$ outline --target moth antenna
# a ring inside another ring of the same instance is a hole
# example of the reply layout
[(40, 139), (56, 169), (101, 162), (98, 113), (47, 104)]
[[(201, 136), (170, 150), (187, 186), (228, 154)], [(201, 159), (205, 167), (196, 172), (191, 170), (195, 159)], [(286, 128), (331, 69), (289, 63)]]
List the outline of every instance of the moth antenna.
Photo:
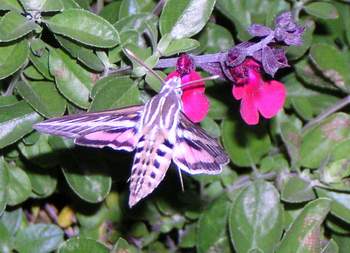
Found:
[(124, 49), (128, 56), (129, 56), (133, 59), (139, 64), (145, 68), (151, 73), (158, 79), (160, 80), (163, 85), (165, 82), (161, 76), (157, 74), (154, 70), (145, 64), (144, 61), (143, 61), (138, 57), (130, 50), (126, 48), (124, 48)]
[(184, 187), (182, 175), (180, 168), (177, 168), (178, 170), (180, 181), (182, 191), (184, 192)]
[(211, 76), (203, 78), (200, 79), (187, 82), (176, 88), (182, 88), (194, 83), (202, 82), (206, 81), (213, 80), (220, 78), (220, 76), (218, 75), (215, 75)]

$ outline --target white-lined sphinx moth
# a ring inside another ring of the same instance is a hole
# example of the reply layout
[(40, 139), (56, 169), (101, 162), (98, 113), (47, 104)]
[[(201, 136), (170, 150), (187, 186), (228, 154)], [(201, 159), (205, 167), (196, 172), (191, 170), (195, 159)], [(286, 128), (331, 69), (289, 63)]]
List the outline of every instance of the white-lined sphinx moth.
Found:
[(202, 129), (190, 121), (181, 111), (182, 106), (181, 99), (181, 79), (175, 76), (164, 84), (159, 94), (150, 99), (145, 105), (133, 106), (120, 109), (98, 112), (92, 112), (76, 115), (69, 115), (44, 121), (35, 125), (34, 128), (40, 132), (72, 138), (77, 145), (101, 148), (108, 147), (118, 150), (135, 151), (130, 180), (130, 187), (129, 206), (131, 207), (154, 190), (163, 179), (172, 161), (182, 170), (191, 174), (217, 174), (221, 172), (223, 166), (229, 162), (228, 156), (215, 139), (211, 137)]

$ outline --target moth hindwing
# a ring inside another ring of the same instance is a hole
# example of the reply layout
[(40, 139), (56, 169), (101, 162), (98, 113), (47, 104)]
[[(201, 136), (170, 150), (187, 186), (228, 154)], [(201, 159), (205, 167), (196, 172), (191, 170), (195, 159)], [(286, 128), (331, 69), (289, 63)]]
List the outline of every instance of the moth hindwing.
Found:
[(120, 109), (98, 112), (93, 112), (50, 119), (35, 125), (34, 128), (41, 132), (72, 138), (77, 145), (87, 146), (100, 148), (107, 147), (118, 150), (135, 151), (135, 154), (130, 177), (130, 189), (129, 206), (131, 207), (154, 190), (163, 179), (172, 161), (182, 170), (191, 174), (205, 173), (210, 174), (217, 174), (221, 172), (223, 166), (229, 162), (229, 158), (218, 142), (198, 126), (193, 123), (182, 113), (181, 94), (178, 88), (181, 84), (180, 78), (174, 77), (164, 84), (159, 94), (155, 96), (144, 105), (132, 106)]

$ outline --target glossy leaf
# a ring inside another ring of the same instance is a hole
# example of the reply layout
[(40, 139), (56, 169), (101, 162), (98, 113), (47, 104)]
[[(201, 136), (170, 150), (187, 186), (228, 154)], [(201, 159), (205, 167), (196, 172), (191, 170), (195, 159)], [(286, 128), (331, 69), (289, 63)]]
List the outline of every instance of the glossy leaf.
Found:
[(222, 136), (223, 144), (231, 159), (233, 163), (239, 166), (250, 166), (259, 162), (260, 158), (267, 153), (270, 147), (271, 143), (269, 137), (263, 128), (257, 127), (248, 127), (242, 123), (236, 121), (225, 119), (222, 124)]
[(139, 100), (140, 94), (137, 84), (133, 82), (130, 78), (118, 78), (112, 77), (110, 78), (101, 79), (94, 87), (93, 94), (94, 92), (94, 99), (89, 110), (92, 111), (98, 111), (106, 109), (113, 109), (137, 104), (141, 104)]
[(63, 35), (87, 45), (97, 47), (108, 48), (116, 46), (119, 42), (119, 37), (118, 33), (115, 29), (109, 22), (102, 18), (90, 12), (79, 9), (68, 9), (50, 19), (45, 21), (49, 28), (55, 33)]
[(20, 12), (22, 11), (22, 8), (20, 4), (17, 0), (2, 0), (0, 3), (0, 10), (10, 10)]
[(312, 183), (305, 180), (301, 178), (296, 176), (291, 176), (283, 186), (281, 194), (281, 199), (287, 202), (294, 203), (299, 203), (309, 201), (315, 199), (316, 197), (315, 192), (314, 194)]
[(93, 52), (93, 50), (83, 47), (76, 43), (63, 36), (59, 35), (56, 34), (55, 37), (62, 46), (62, 47), (66, 49), (72, 57), (77, 59), (87, 67), (93, 70), (98, 71), (102, 71), (104, 70), (104, 66), (98, 57)]
[(24, 40), (18, 43), (6, 45), (0, 45), (0, 80), (11, 75), (24, 65), (28, 57), (29, 52), (28, 43), (26, 40)]
[(283, 229), (283, 222), (282, 209), (279, 200), (279, 194), (273, 185), (264, 181), (259, 180), (253, 183), (243, 190), (234, 202), (229, 214), (229, 224), (231, 240), (237, 252), (273, 252), (276, 244), (279, 240)]
[(75, 164), (68, 164), (63, 168), (63, 172), (68, 184), (75, 193), (81, 198), (91, 203), (97, 203), (102, 201), (107, 195), (110, 191), (112, 182), (110, 176), (105, 174), (107, 170), (106, 163), (102, 160), (97, 160), (93, 157), (90, 156), (80, 160)]
[(234, 43), (231, 32), (224, 27), (214, 23), (209, 22), (206, 26), (202, 33), (200, 35), (199, 41), (201, 45), (200, 49), (203, 49), (205, 53), (210, 53), (223, 52), (231, 48), (234, 44)]
[(39, 24), (38, 26), (34, 21), (31, 21), (27, 19), (18, 13), (14, 11), (10, 11), (3, 16), (0, 21), (0, 42), (6, 42), (10, 41), (15, 40), (21, 37), (38, 28), (39, 28)]
[(8, 193), (8, 189), (7, 191), (9, 180), (9, 178), (7, 166), (6, 162), (3, 157), (0, 157), (0, 217), (1, 215), (5, 209), (7, 203)]
[(333, 191), (326, 190), (321, 188), (316, 188), (317, 195), (320, 197), (328, 198), (332, 200), (331, 207), (331, 213), (342, 220), (350, 224), (350, 211), (349, 213), (350, 207), (350, 198), (349, 194)]
[(62, 50), (50, 50), (49, 65), (51, 74), (55, 77), (55, 81), (58, 89), (65, 97), (78, 106), (83, 108), (87, 108), (89, 104), (89, 94), (91, 90), (92, 86), (92, 82), (90, 74), (66, 54)]
[(39, 114), (34, 111), (24, 100), (6, 107), (0, 107), (0, 127), (2, 131), (0, 133), (0, 149), (15, 142), (22, 138), (25, 135), (33, 131), (32, 126), (35, 123), (39, 122), (43, 118)]
[(35, 252), (40, 253), (50, 252), (58, 248), (58, 247), (63, 241), (63, 232), (60, 228), (55, 225), (49, 224), (33, 224), (25, 228), (19, 231), (19, 232), (16, 236), (15, 241), (15, 245), (16, 249), (20, 252), (27, 253)]
[(145, 12), (149, 12), (152, 11), (155, 5), (154, 1), (150, 0), (123, 0), (120, 5), (119, 12), (119, 19), (122, 19), (123, 17), (127, 17), (132, 15), (141, 13)]
[(328, 19), (334, 19), (338, 18), (339, 15), (337, 10), (335, 6), (330, 3), (326, 2), (316, 1), (317, 2), (313, 2), (304, 6), (304, 10), (309, 14), (319, 18)]
[(37, 11), (46, 12), (59, 11), (63, 9), (63, 4), (62, 6), (61, 0), (19, 0), (23, 6), (27, 11)]
[(59, 247), (58, 252), (59, 253), (78, 253), (91, 252), (102, 253), (106, 253), (110, 252), (108, 248), (106, 246), (99, 242), (89, 238), (88, 238), (75, 237), (68, 240)]
[(227, 232), (226, 227), (230, 201), (225, 195), (216, 200), (201, 214), (197, 230), (197, 237), (196, 248), (199, 253), (206, 252), (210, 251), (210, 248), (215, 248), (222, 252), (228, 252), (229, 246), (229, 241), (227, 237)]
[(49, 53), (47, 49), (45, 48), (45, 44), (42, 44), (43, 48), (38, 49), (38, 52), (35, 51), (37, 50), (31, 50), (33, 51), (29, 54), (29, 58), (32, 63), (37, 70), (47, 79), (49, 80), (53, 80), (53, 78), (51, 74), (50, 75), (49, 64)]
[(336, 113), (322, 121), (319, 125), (314, 127), (307, 132), (303, 137), (301, 147), (301, 164), (308, 167), (315, 168), (319, 167), (323, 161), (330, 158), (329, 156), (334, 149), (338, 145), (342, 142), (350, 138), (350, 128), (349, 130), (350, 119), (349, 115), (342, 113)]
[(215, 4), (215, 0), (196, 0), (184, 1), (170, 0), (166, 2), (164, 7), (160, 19), (160, 30), (162, 35), (170, 33), (173, 38), (178, 39), (189, 37), (191, 37), (199, 32), (205, 25), (210, 16)]
[(24, 201), (30, 196), (32, 188), (31, 185), (29, 178), (25, 171), (20, 168), (15, 166), (9, 165), (7, 168), (8, 172), (9, 180), (8, 178), (7, 201), (8, 205), (16, 205)]
[(64, 112), (66, 108), (66, 102), (62, 96), (58, 92), (53, 82), (48, 82), (44, 81), (40, 82), (32, 82), (26, 81), (24, 82), (19, 82), (16, 87), (17, 90), (22, 97), (38, 112), (42, 115), (47, 118), (61, 116)]
[(184, 38), (182, 39), (173, 40), (167, 48), (163, 53), (164, 56), (168, 56), (180, 53), (190, 51), (200, 46), (199, 42), (193, 39)]
[(305, 206), (303, 210), (296, 218), (285, 234), (280, 245), (275, 253), (283, 253), (320, 252), (320, 241), (321, 240), (319, 232), (320, 226), (324, 220), (326, 216), (330, 210), (331, 206), (331, 200), (323, 198), (320, 198), (309, 203)]
[(345, 90), (350, 90), (349, 85), (350, 78), (350, 74), (348, 70), (350, 65), (345, 55), (333, 46), (328, 44), (314, 44), (310, 50), (310, 57), (317, 67), (317, 68), (321, 70), (323, 75), (329, 79), (338, 87)]

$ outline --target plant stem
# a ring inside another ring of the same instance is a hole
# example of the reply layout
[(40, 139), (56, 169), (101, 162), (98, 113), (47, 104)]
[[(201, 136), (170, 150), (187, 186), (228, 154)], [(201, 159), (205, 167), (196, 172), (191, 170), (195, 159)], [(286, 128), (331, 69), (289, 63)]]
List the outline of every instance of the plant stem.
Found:
[(346, 106), (349, 104), (350, 104), (350, 95), (348, 95), (348, 96), (340, 100), (333, 105), (328, 108), (324, 111), (318, 115), (318, 116), (311, 120), (303, 127), (302, 132), (304, 132), (320, 122), (329, 116), (333, 113)]
[(13, 91), (17, 83), (20, 76), (20, 74), (22, 70), (21, 70), (19, 71), (18, 71), (12, 79), (7, 89), (3, 94), (3, 96), (11, 96), (13, 93)]
[(165, 0), (160, 0), (154, 8), (152, 12), (155, 16), (159, 16), (159, 15), (161, 12), (165, 3)]
[[(224, 53), (217, 53), (213, 54), (197, 55), (199, 56), (194, 55), (190, 55), (193, 60), (195, 64), (209, 63), (214, 62), (219, 62), (226, 57), (227, 53), (226, 52)], [(176, 57), (172, 58), (160, 59), (155, 68), (163, 68), (172, 67), (176, 66), (176, 64), (178, 57)]]

